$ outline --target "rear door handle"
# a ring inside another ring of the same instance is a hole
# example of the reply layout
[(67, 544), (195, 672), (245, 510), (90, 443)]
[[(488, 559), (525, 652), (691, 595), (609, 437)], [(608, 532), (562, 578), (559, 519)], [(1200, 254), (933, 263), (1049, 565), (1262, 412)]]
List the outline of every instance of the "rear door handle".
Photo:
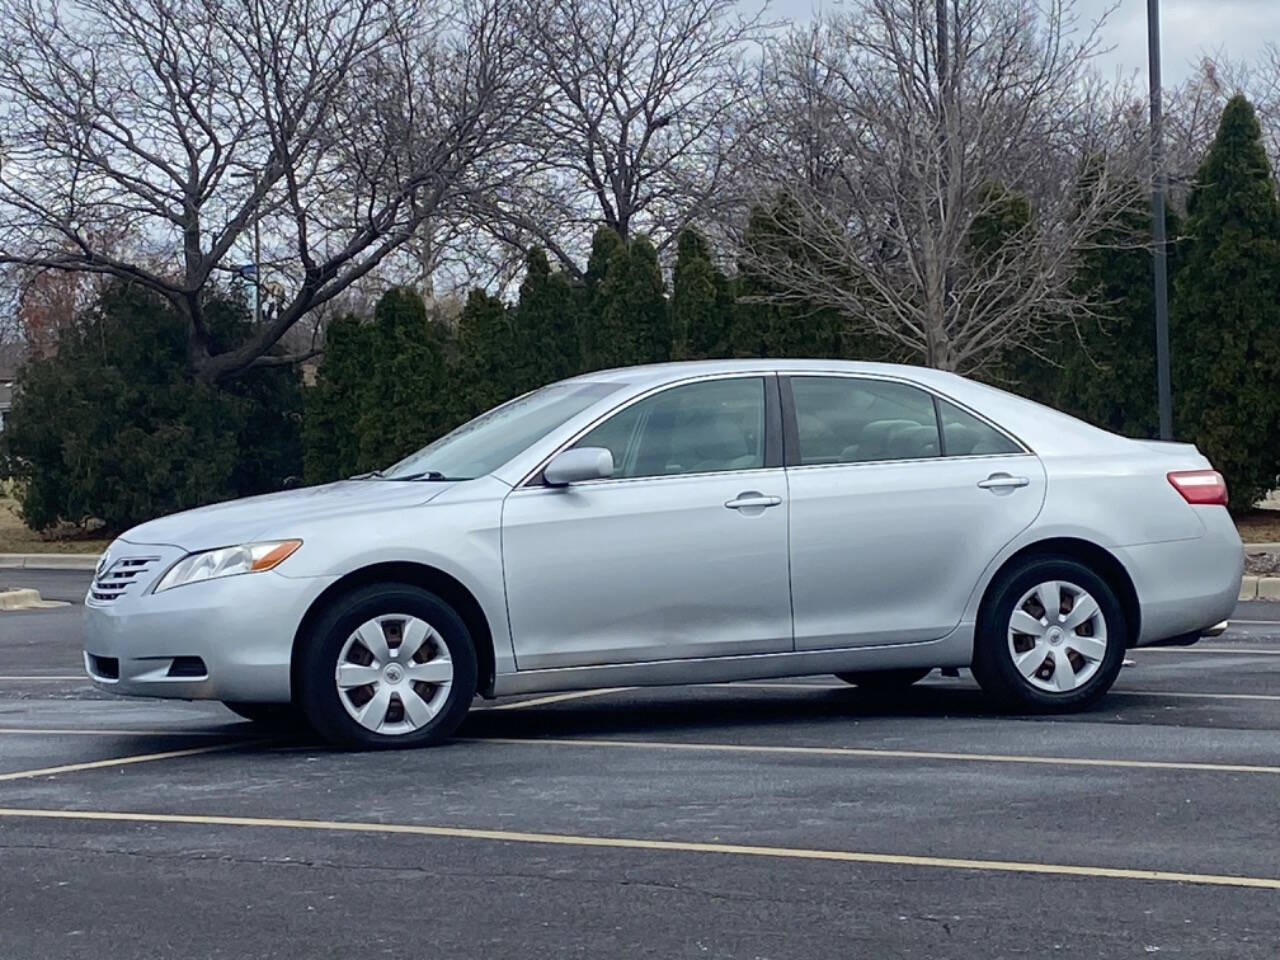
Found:
[(782, 498), (778, 496), (768, 496), (753, 491), (740, 494), (734, 499), (727, 501), (724, 505), (728, 509), (764, 508), (776, 506), (782, 504)]
[(1030, 485), (1030, 479), (1026, 477), (1018, 477), (1003, 473), (996, 473), (977, 483), (978, 487), (984, 489), (1004, 489), (1024, 487)]

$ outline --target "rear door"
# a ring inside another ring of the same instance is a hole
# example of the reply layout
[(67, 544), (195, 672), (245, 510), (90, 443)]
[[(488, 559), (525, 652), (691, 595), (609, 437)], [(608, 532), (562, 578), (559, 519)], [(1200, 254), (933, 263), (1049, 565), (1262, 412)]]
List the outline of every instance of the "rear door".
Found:
[(958, 624), (968, 599), (987, 563), (1037, 516), (1044, 499), (1045, 477), (1041, 462), (1010, 435), (971, 412), (902, 380), (826, 374), (793, 376), (782, 380), (790, 513), (790, 555), (796, 650), (924, 642), (945, 636)]

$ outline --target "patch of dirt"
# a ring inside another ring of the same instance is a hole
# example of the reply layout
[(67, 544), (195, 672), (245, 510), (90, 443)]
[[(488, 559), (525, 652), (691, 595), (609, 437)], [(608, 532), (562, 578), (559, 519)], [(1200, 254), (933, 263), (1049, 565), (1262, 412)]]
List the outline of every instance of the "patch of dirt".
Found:
[(0, 553), (78, 553), (89, 554), (102, 552), (110, 544), (109, 540), (99, 538), (73, 537), (47, 538), (29, 528), (23, 523), (17, 502), (9, 498), (0, 497)]
[(1235, 521), (1242, 540), (1246, 543), (1280, 543), (1280, 509), (1257, 509), (1236, 516)]

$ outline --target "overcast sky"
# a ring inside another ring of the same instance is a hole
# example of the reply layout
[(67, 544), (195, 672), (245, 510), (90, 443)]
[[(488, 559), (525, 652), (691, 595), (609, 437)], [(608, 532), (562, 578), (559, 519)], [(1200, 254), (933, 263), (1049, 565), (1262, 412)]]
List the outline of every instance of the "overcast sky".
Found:
[[(1222, 53), (1233, 59), (1252, 59), (1268, 40), (1280, 42), (1280, 0), (1161, 0), (1164, 72), (1166, 81), (1176, 83), (1187, 75), (1204, 55)], [(1126, 73), (1137, 70), (1145, 81), (1147, 64), (1146, 15), (1147, 0), (1120, 0), (1118, 8), (1108, 19), (1103, 32), (1105, 46), (1115, 48), (1099, 60), (1099, 65), (1107, 74), (1119, 68)], [(840, 9), (839, 0), (774, 0), (770, 5), (771, 16), (778, 18), (808, 19), (817, 8)], [(1076, 0), (1081, 19), (1095, 19), (1113, 5), (1114, 0)]]

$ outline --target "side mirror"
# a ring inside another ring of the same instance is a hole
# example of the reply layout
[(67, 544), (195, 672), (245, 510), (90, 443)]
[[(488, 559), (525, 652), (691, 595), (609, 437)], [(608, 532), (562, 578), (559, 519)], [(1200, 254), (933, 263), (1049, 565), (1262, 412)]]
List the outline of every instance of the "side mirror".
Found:
[(586, 447), (566, 450), (554, 457), (546, 467), (543, 474), (546, 484), (550, 486), (563, 486), (588, 480), (605, 479), (612, 477), (614, 469), (612, 453), (608, 449), (600, 447)]

